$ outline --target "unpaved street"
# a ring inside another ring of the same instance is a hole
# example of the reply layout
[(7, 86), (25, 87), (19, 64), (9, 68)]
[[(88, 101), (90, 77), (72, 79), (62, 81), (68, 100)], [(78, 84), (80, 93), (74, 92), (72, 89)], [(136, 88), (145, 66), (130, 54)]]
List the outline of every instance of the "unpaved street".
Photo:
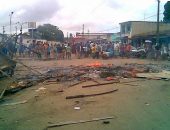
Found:
[[(81, 124), (77, 124), (58, 127), (50, 128), (48, 129), (53, 130), (115, 130), (168, 130), (170, 127), (169, 121), (170, 123), (170, 81), (161, 80), (145, 79), (128, 78), (124, 78), (119, 80), (122, 82), (135, 81), (137, 82), (131, 82), (127, 85), (118, 83), (108, 85), (92, 87), (88, 88), (82, 88), (83, 84), (84, 85), (96, 84), (92, 81), (87, 81), (77, 85), (68, 88), (68, 83), (58, 83), (46, 85), (40, 82), (38, 85), (30, 87), (11, 95), (5, 96), (4, 101), (0, 105), (0, 129), (5, 130), (43, 130), (49, 125), (60, 122), (73, 121), (86, 120), (103, 117), (112, 116), (114, 117), (114, 119), (110, 119), (108, 124), (104, 124), (103, 121), (99, 121)], [(84, 65), (91, 64), (97, 62), (103, 64), (109, 64), (122, 65), (127, 63), (150, 64), (148, 63), (157, 64), (165, 64), (169, 65), (169, 62), (157, 61), (142, 60), (132, 59), (117, 59), (105, 60), (83, 59), (74, 59), (70, 60), (46, 61), (22, 60), (26, 65), (30, 66), (35, 69), (42, 72), (51, 68), (58, 67), (68, 66), (73, 65)], [(109, 91), (114, 89), (118, 89), (118, 91), (108, 94), (104, 95), (81, 98), (70, 99), (66, 99), (66, 96), (99, 93)], [(22, 73), (27, 72), (25, 68), (19, 65), (17, 68)], [(20, 102), (23, 101), (27, 101), (22, 103), (11, 105), (4, 105), (7, 104)], [(101, 83), (105, 83), (104, 79), (95, 79)], [(77, 110), (74, 108), (76, 107), (80, 108)], [(62, 87), (63, 92), (60, 91)]]

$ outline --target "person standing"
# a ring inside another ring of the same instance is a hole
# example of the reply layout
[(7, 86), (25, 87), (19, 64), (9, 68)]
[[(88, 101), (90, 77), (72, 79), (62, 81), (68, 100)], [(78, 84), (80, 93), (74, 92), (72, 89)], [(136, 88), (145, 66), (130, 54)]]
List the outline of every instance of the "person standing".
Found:
[(129, 42), (126, 47), (127, 55), (128, 59), (130, 57), (130, 53), (132, 49), (131, 44)]
[(119, 44), (117, 43), (115, 43), (114, 46), (115, 57), (118, 57), (119, 55)]
[(66, 53), (66, 48), (64, 44), (62, 44), (62, 58), (64, 61)]
[(120, 50), (119, 48), (120, 52), (120, 56), (123, 58), (125, 54), (125, 47), (123, 43), (120, 44)]
[(54, 45), (51, 45), (50, 55), (51, 59), (54, 59), (55, 57), (55, 49)]
[(68, 46), (66, 48), (66, 59), (71, 59), (71, 52), (72, 50), (70, 44), (68, 44)]
[(92, 54), (92, 58), (95, 59), (96, 57), (96, 46), (97, 45), (93, 44), (91, 50)]
[(62, 59), (62, 46), (59, 44), (58, 43), (57, 49), (57, 53), (58, 59)]

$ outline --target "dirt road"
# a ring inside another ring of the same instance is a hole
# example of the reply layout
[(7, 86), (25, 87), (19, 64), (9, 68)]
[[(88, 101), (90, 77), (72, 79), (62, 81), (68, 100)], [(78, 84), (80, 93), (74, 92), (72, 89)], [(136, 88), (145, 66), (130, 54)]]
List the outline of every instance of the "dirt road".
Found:
[[(94, 122), (81, 124), (71, 125), (53, 128), (50, 128), (50, 130), (169, 130), (170, 128), (170, 81), (154, 80), (142, 80), (140, 81), (129, 83), (133, 85), (114, 84), (89, 88), (82, 88), (82, 85), (94, 84), (94, 82), (90, 81), (68, 88), (66, 83), (58, 84), (45, 85), (41, 83), (37, 85), (23, 90), (13, 95), (6, 96), (4, 100), (0, 105), (0, 130), (43, 130), (50, 124), (59, 122), (70, 121), (89, 120), (87, 119), (98, 118), (108, 116), (114, 116), (116, 119), (111, 119), (109, 124), (104, 124), (103, 121)], [(166, 62), (156, 62), (143, 60), (131, 59), (120, 59), (104, 60), (82, 59), (75, 59), (71, 60), (51, 61), (31, 61), (25, 60), (24, 63), (38, 70), (54, 67), (76, 65), (83, 65), (92, 63), (97, 62), (104, 64), (114, 64), (119, 65), (127, 63), (137, 63), (144, 64), (148, 63), (163, 64)], [(114, 89), (119, 89), (118, 91), (110, 94), (93, 97), (82, 98), (74, 99), (65, 99), (66, 96), (81, 94), (85, 94), (100, 93), (100, 92), (113, 90)], [(21, 101), (27, 101), (22, 104), (14, 105), (5, 105), (3, 104), (20, 102)], [(121, 79), (121, 81), (133, 81), (137, 79), (126, 79)], [(62, 88), (64, 88), (64, 92), (59, 92), (57, 91)], [(98, 82), (105, 82), (104, 80), (98, 79)], [(74, 109), (75, 107), (80, 107), (79, 111)], [(18, 69), (22, 69), (19, 65)]]

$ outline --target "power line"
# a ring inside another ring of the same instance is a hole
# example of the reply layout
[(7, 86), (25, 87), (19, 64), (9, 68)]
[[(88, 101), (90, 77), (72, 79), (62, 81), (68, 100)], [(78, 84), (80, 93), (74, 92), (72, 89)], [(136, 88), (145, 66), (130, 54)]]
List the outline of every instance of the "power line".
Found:
[(100, 3), (93, 9), (91, 10), (93, 11), (90, 11), (89, 15), (92, 15), (96, 10), (98, 8), (106, 1), (102, 0), (104, 1), (100, 1), (102, 2)]
[[(106, 1), (102, 0), (98, 5), (97, 3), (97, 7), (96, 5), (89, 13), (88, 16), (93, 14), (96, 10), (98, 8)], [(79, 12), (74, 15), (77, 15), (78, 16), (81, 12)], [(73, 21), (72, 21), (70, 25), (73, 25)], [(81, 24), (80, 27), (81, 29)]]
[[(116, 26), (114, 27), (110, 28), (98, 31), (99, 32), (111, 31), (117, 29), (121, 27)], [(154, 15), (149, 16), (144, 19), (139, 20), (137, 21), (142, 21), (150, 18), (155, 17), (158, 15), (156, 14)], [(160, 13), (160, 15), (162, 14), (164, 13)]]
[[(157, 17), (157, 14), (153, 15), (152, 15), (140, 20), (137, 21), (142, 21), (153, 17)], [(162, 15), (164, 13), (159, 13), (159, 15)]]
[(114, 27), (108, 29), (97, 31), (100, 32), (109, 31), (114, 30), (119, 28), (121, 27), (116, 26), (118, 27), (116, 27), (112, 28)]

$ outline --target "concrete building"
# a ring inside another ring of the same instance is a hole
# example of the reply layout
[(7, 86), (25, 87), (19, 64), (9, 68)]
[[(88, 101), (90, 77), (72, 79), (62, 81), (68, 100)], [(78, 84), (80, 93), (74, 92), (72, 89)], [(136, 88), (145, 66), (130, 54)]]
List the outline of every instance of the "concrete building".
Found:
[[(120, 35), (122, 42), (126, 42), (124, 43), (130, 42), (134, 43), (139, 42), (143, 42), (145, 40), (150, 40), (154, 42), (156, 42), (156, 36), (157, 26), (157, 22), (141, 21), (126, 21), (128, 22), (124, 22), (120, 23)], [(165, 42), (164, 40), (166, 40), (161, 38), (165, 37), (163, 38), (168, 37), (166, 38), (170, 37), (170, 24), (166, 23), (160, 22), (159, 28), (160, 32), (160, 41), (163, 40)]]
[(85, 39), (88, 40), (104, 40), (108, 41), (119, 40), (117, 39), (121, 36), (119, 34), (115, 33), (83, 33), (85, 34), (80, 33), (76, 33), (76, 37), (79, 37), (80, 39), (80, 37)]

